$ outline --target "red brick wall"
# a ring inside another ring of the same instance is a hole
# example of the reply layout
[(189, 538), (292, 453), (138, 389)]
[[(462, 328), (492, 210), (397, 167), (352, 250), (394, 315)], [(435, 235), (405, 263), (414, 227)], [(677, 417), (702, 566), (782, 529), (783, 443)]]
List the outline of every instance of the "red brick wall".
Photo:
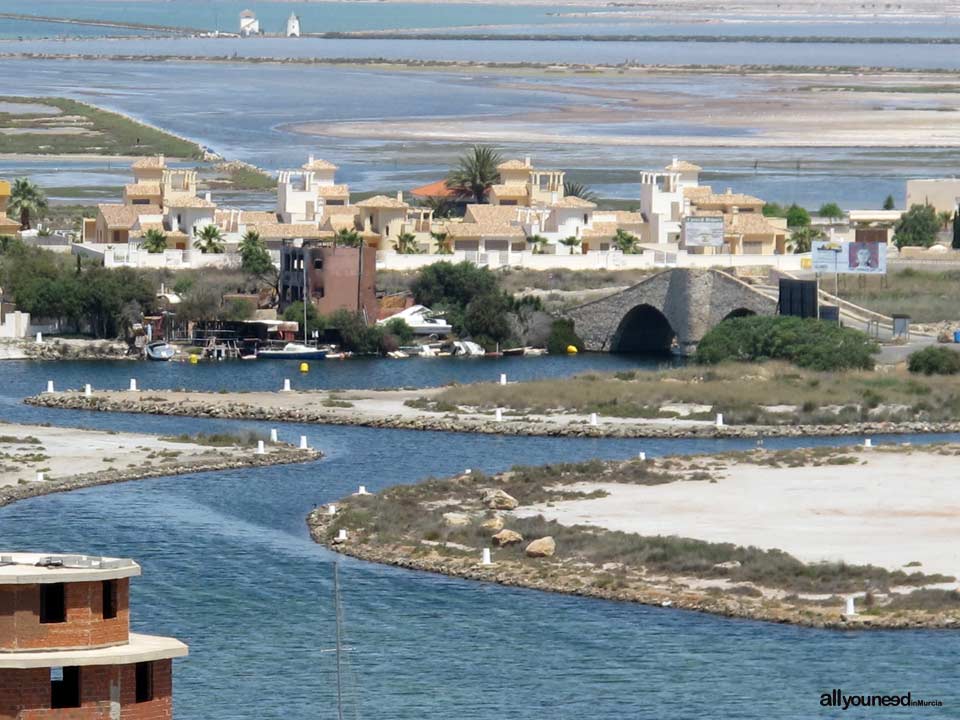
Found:
[(40, 590), (38, 585), (12, 585), (0, 586), (0, 650), (69, 649), (115, 645), (127, 642), (129, 634), (129, 578), (117, 579), (117, 617), (105, 620), (102, 616), (102, 585), (101, 581), (70, 583), (65, 585), (66, 608), (66, 622), (40, 624)]
[(121, 720), (170, 720), (172, 716), (172, 660), (154, 661), (154, 700), (142, 703), (135, 703), (135, 665), (82, 667), (80, 671), (81, 695), (81, 707), (50, 709), (50, 672), (47, 668), (26, 670), (0, 670), (0, 720), (110, 720), (111, 688), (114, 688), (114, 696), (121, 706)]

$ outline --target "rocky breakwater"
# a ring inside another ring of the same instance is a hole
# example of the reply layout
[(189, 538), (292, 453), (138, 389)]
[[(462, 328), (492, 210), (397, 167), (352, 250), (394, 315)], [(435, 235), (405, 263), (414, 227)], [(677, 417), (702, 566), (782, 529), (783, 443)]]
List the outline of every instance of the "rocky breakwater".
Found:
[(707, 422), (685, 424), (644, 420), (631, 421), (620, 419), (606, 421), (601, 416), (595, 425), (578, 416), (558, 414), (538, 419), (511, 418), (499, 421), (487, 416), (409, 410), (402, 414), (371, 407), (331, 408), (323, 405), (327, 393), (316, 392), (300, 393), (296, 396), (310, 401), (296, 403), (278, 393), (254, 402), (244, 399), (244, 394), (204, 393), (183, 393), (181, 397), (165, 391), (139, 393), (95, 392), (89, 398), (78, 392), (47, 393), (27, 398), (25, 403), (51, 408), (183, 416), (209, 418), (357, 426), (394, 429), (451, 432), (470, 432), (505, 435), (598, 438), (730, 438), (757, 439), (775, 437), (843, 436), (864, 437), (886, 434), (936, 434), (960, 432), (960, 422), (904, 422), (870, 421), (836, 424), (719, 425)]
[(129, 347), (126, 343), (106, 340), (60, 339), (49, 339), (41, 342), (23, 340), (0, 342), (0, 359), (63, 360), (106, 360), (139, 359), (139, 355), (130, 353)]

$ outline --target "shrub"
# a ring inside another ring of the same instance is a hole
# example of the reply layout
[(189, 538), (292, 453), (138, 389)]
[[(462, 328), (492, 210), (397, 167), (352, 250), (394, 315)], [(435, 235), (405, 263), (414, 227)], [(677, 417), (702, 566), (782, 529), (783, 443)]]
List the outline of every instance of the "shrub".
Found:
[(550, 354), (566, 354), (568, 345), (576, 347), (578, 351), (583, 349), (583, 342), (575, 333), (573, 320), (564, 319), (557, 319), (551, 325), (550, 334), (547, 343), (547, 349)]
[(945, 347), (930, 346), (911, 354), (908, 359), (908, 368), (911, 373), (930, 375), (953, 375), (960, 372), (960, 353)]
[(879, 351), (877, 345), (862, 332), (819, 320), (784, 317), (750, 316), (725, 320), (708, 332), (700, 342), (695, 358), (699, 363), (712, 364), (728, 361), (749, 361), (758, 362), (777, 359), (788, 361), (800, 367), (824, 371), (851, 369), (872, 369), (874, 365), (873, 355)]

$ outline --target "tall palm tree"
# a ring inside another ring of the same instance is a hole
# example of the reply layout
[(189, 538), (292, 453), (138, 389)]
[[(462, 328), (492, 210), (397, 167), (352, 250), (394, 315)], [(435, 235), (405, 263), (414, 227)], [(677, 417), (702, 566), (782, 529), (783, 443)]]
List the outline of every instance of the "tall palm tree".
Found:
[(941, 229), (945, 231), (950, 227), (953, 217), (953, 212), (949, 211), (940, 211), (937, 215), (939, 220), (941, 224)]
[(203, 227), (197, 234), (197, 238), (194, 243), (194, 247), (205, 254), (221, 254), (225, 252), (225, 247), (220, 229), (216, 225), (210, 224)]
[(421, 202), (421, 206), (429, 209), (433, 211), (433, 217), (436, 219), (445, 219), (449, 218), (454, 214), (455, 208), (454, 204), (448, 198), (442, 197), (427, 197)]
[(500, 176), (497, 167), (503, 161), (501, 156), (492, 146), (482, 145), (474, 145), (471, 149), (459, 158), (458, 163), (448, 174), (446, 182), (447, 187), (455, 192), (459, 198), (481, 203), (485, 202), (490, 187), (500, 181)]
[(581, 239), (575, 236), (572, 236), (559, 240), (560, 244), (570, 248), (572, 254), (573, 249), (581, 245)]
[(564, 196), (571, 197), (575, 197), (592, 202), (596, 202), (597, 198), (596, 194), (586, 185), (577, 182), (564, 180)]
[(355, 229), (347, 228), (342, 228), (334, 234), (334, 244), (349, 247), (360, 247), (362, 244), (362, 237)]
[(9, 206), (9, 210), (19, 214), (22, 231), (32, 229), (32, 219), (40, 217), (49, 207), (44, 193), (37, 185), (25, 178), (20, 178), (15, 181), (12, 188)]
[(167, 236), (162, 230), (155, 228), (151, 228), (143, 235), (142, 246), (149, 254), (155, 254), (164, 252), (167, 248)]
[(825, 236), (824, 232), (820, 229), (807, 226), (799, 228), (792, 233), (790, 243), (795, 254), (810, 252), (812, 248), (812, 242), (824, 238)]
[(448, 233), (440, 231), (439, 232), (431, 231), (430, 234), (436, 243), (437, 245), (437, 254), (445, 255), (449, 255), (453, 253), (452, 243), (448, 238)]
[(544, 246), (550, 241), (545, 237), (536, 233), (536, 235), (526, 237), (526, 242), (532, 246), (532, 254), (542, 254)]
[(394, 246), (395, 251), (400, 254), (418, 254), (420, 251), (416, 243), (416, 239), (414, 235), (408, 232), (403, 232), (398, 236)]
[(625, 254), (632, 254), (636, 251), (639, 240), (636, 236), (622, 229), (617, 230), (613, 238), (614, 245)]

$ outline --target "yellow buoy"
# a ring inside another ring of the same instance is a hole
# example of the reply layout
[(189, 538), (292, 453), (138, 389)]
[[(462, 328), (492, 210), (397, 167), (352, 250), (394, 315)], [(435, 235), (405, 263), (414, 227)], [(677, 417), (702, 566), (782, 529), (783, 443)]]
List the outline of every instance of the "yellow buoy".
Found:
[(306, 373), (309, 371), (309, 367), (308, 363), (305, 362), (301, 362), (299, 366), (299, 371), (302, 373)]
[(198, 364), (199, 360), (199, 356), (195, 354), (191, 354), (189, 357), (189, 362), (192, 364)]
[(568, 345), (566, 349), (567, 353), (570, 354), (576, 354), (579, 352), (578, 351), (577, 347), (572, 345)]

